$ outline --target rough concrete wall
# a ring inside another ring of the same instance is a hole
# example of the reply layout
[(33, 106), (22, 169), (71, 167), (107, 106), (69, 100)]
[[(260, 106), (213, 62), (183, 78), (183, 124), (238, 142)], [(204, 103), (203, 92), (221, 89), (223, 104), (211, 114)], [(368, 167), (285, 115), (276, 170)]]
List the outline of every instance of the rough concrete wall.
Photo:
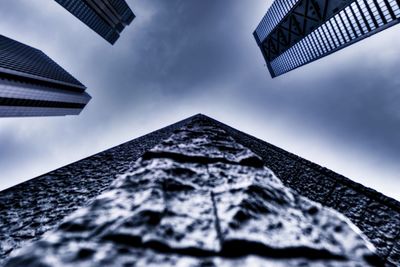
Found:
[(121, 174), (130, 168), (132, 163), (140, 157), (146, 151), (152, 148), (162, 140), (171, 135), (173, 131), (181, 127), (194, 118), (188, 119), (136, 139), (66, 166), (8, 189), (0, 192), (0, 264), (9, 254), (13, 250), (30, 241), (36, 240), (49, 230), (57, 226), (64, 217), (80, 207), (85, 205), (109, 186), (117, 174)]
[(373, 247), (348, 219), (332, 209), (326, 208), (301, 196), (285, 186), (270, 170), (263, 166), (262, 160), (248, 149), (237, 143), (223, 131), (204, 122), (198, 121), (176, 131), (172, 136), (144, 154), (128, 172), (118, 178), (88, 206), (80, 209), (69, 216), (58, 228), (43, 239), (24, 249), (16, 256), (12, 257), (6, 266), (203, 266), (379, 266), (379, 258), (372, 252)]
[(399, 202), (380, 193), (355, 182), (343, 176), (261, 140), (232, 128), (211, 118), (205, 117), (205, 120), (212, 121), (215, 126), (223, 129), (237, 141), (250, 149), (262, 158), (266, 166), (275, 172), (283, 182), (290, 187), (305, 196), (324, 205), (331, 207), (342, 213), (349, 218), (367, 235), (373, 244), (377, 247), (379, 255), (389, 263), (400, 266), (400, 204)]

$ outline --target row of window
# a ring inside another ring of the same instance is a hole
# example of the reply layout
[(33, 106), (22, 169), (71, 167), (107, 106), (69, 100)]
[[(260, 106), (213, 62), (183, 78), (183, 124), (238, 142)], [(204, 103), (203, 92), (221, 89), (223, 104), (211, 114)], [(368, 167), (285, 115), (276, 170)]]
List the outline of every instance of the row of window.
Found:
[(119, 35), (113, 28), (109, 25), (94, 11), (84, 2), (86, 1), (78, 0), (54, 0), (58, 3), (87, 25), (93, 30), (100, 35), (105, 39), (111, 43), (114, 43), (118, 39)]
[(0, 106), (0, 117), (10, 117), (33, 116), (50, 116), (73, 115), (78, 115), (81, 111), (82, 109), (60, 108), (54, 108), (32, 107), (26, 107), (4, 106)]
[(85, 106), (85, 104), (77, 103), (62, 102), (54, 101), (36, 100), (28, 99), (24, 99), (10, 98), (0, 97), (0, 106), (13, 106), (34, 107), (38, 107), (59, 108), (70, 108), (83, 109)]
[(123, 22), (126, 24), (130, 24), (134, 18), (135, 16), (132, 11), (127, 4), (125, 0), (109, 0), (109, 1), (114, 7), (122, 17)]
[(0, 67), (11, 70), (21, 72), (46, 78), (53, 80), (60, 81), (80, 86), (83, 85), (41, 51), (31, 47), (8, 38), (4, 36), (0, 35)]
[(4, 83), (0, 78), (0, 97), (13, 98), (22, 98), (27, 99), (53, 101), (66, 102), (81, 103), (85, 104), (89, 102), (90, 96), (86, 93), (77, 93), (54, 89), (49, 90), (46, 88), (41, 88), (38, 86), (30, 86), (32, 87), (24, 86), (19, 86), (19, 84), (13, 83)]
[(101, 18), (115, 30), (119, 33), (122, 32), (125, 26), (123, 19), (121, 16), (123, 16), (116, 9), (109, 0), (104, 0), (100, 1), (94, 0), (86, 0), (86, 2), (96, 13)]
[(400, 9), (397, 0), (357, 0), (337, 14), (282, 54), (270, 62), (272, 68), (276, 76), (284, 73), (322, 57), (345, 46), (350, 42), (354, 42), (361, 39), (367, 34), (373, 32), (377, 32), (381, 30), (383, 25), (390, 23), (394, 24), (399, 22), (400, 14)]
[(289, 12), (299, 0), (275, 0), (271, 6), (256, 29), (255, 33), (257, 34), (258, 39), (262, 42), (269, 34), (281, 21)]

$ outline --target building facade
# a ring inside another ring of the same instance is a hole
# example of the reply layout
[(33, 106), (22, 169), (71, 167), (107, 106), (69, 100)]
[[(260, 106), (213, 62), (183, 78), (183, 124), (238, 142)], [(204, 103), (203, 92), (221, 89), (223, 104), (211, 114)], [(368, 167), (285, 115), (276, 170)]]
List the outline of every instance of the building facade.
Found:
[(400, 22), (400, 0), (335, 0), (331, 1), (323, 0), (275, 0), (254, 32), (254, 36), (260, 48), (272, 77), (275, 77), (306, 64), (328, 55), (396, 24)]
[(54, 0), (59, 4), (97, 33), (110, 43), (113, 44), (116, 42), (124, 28), (132, 22), (135, 17), (135, 15), (124, 0)]
[[(400, 265), (400, 203), (333, 172), (203, 115), (197, 115), (187, 119), (0, 192), (0, 259), (4, 259), (7, 266), (98, 266), (383, 266), (371, 252), (373, 247), (387, 265)], [(33, 242), (49, 231), (53, 232), (39, 242)], [(23, 250), (9, 257), (11, 252), (22, 246)], [(359, 231), (369, 238), (368, 242), (364, 237)]]
[(77, 80), (41, 51), (1, 35), (0, 36), (0, 117), (50, 116), (71, 115), (78, 115), (90, 100), (91, 98), (85, 91), (86, 87)]

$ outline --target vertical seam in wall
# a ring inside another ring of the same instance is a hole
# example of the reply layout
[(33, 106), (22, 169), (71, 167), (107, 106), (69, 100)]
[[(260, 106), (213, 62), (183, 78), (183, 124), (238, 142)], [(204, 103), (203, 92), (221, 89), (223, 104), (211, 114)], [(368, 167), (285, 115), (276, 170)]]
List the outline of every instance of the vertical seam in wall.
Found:
[(222, 249), (223, 243), (222, 231), (221, 230), (220, 222), (216, 205), (214, 192), (212, 190), (211, 193), (211, 198), (213, 206), (214, 215), (215, 219), (215, 224), (217, 235), (220, 245), (220, 249)]
[[(221, 228), (220, 222), (217, 209), (214, 192), (211, 189), (210, 191), (210, 195), (213, 207), (213, 210), (215, 222), (215, 228), (217, 233), (217, 237), (219, 241), (219, 244), (220, 248), (218, 249), (222, 249), (223, 244), (223, 240)], [(207, 163), (206, 168), (208, 175), (210, 175), (209, 169)]]

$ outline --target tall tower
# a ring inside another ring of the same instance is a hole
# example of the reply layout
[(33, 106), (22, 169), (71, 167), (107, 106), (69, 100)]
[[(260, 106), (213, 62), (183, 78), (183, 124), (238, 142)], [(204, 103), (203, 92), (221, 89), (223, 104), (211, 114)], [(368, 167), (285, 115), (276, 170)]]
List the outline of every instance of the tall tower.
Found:
[(98, 34), (108, 41), (109, 43), (114, 44), (119, 37), (124, 28), (132, 22), (135, 17), (132, 11), (124, 0), (54, 0), (58, 3)]
[(86, 87), (77, 80), (41, 51), (1, 35), (0, 36), (0, 117), (42, 116), (78, 115), (87, 104), (91, 98), (85, 91)]
[(400, 0), (275, 0), (254, 32), (254, 36), (266, 61), (271, 76), (275, 77), (306, 64), (328, 55), (396, 24), (400, 22)]
[(202, 115), (197, 115), (187, 119), (0, 192), (0, 260), (4, 259), (5, 266), (231, 266), (382, 266), (374, 251), (389, 264), (400, 265), (400, 203), (335, 173), (256, 138)]

